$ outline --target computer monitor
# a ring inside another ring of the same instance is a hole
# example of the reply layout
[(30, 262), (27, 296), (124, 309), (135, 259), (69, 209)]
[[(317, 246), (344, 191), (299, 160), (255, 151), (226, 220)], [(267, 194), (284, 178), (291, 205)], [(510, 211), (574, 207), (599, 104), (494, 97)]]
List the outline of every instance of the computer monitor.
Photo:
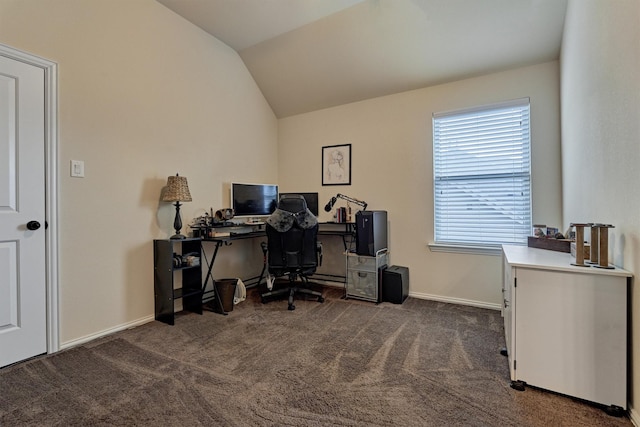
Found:
[(276, 210), (278, 199), (278, 186), (273, 184), (231, 183), (231, 201), (235, 217), (261, 217), (268, 216)]
[(290, 192), (288, 193), (280, 193), (280, 197), (286, 195), (301, 195), (305, 198), (307, 207), (316, 217), (319, 215), (318, 196), (318, 192)]

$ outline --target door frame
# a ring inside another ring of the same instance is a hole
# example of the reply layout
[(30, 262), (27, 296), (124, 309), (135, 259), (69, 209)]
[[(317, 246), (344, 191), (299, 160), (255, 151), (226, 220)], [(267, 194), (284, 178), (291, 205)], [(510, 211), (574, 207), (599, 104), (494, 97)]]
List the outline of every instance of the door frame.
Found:
[(0, 55), (44, 69), (45, 81), (45, 181), (45, 220), (47, 225), (45, 229), (45, 270), (47, 314), (47, 354), (53, 353), (60, 350), (59, 326), (59, 280), (58, 235), (58, 135), (58, 82), (57, 63), (13, 48), (0, 43)]

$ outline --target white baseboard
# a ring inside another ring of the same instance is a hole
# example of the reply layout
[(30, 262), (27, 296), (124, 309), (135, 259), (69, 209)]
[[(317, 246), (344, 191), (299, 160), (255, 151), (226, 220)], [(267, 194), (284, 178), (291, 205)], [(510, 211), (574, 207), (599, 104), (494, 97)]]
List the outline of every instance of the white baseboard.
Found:
[[(414, 292), (409, 292), (409, 296), (420, 299), (429, 300), (461, 305), (471, 306), (499, 311), (503, 308), (500, 304), (496, 304), (472, 300), (450, 297), (446, 297), (437, 295)], [(333, 287), (344, 288), (344, 284), (340, 283), (321, 280), (315, 280), (316, 282), (321, 283), (326, 286)]]
[(498, 310), (498, 312), (502, 308), (500, 304), (496, 304), (472, 300), (450, 297), (441, 296), (437, 295), (421, 293), (413, 292), (409, 292), (409, 296), (420, 299), (431, 300), (448, 303), (455, 304), (470, 306), (494, 310)]
[(65, 342), (60, 345), (60, 350), (66, 349), (83, 344), (96, 339), (124, 330), (128, 329), (148, 323), (155, 320), (154, 316), (150, 315), (136, 320), (134, 321), (119, 325), (115, 327), (107, 329), (69, 341)]
[(340, 288), (344, 289), (345, 286), (344, 283), (337, 282), (324, 280), (313, 280), (313, 282), (319, 283), (323, 285), (324, 286), (336, 288)]
[(640, 414), (637, 413), (630, 404), (629, 406), (628, 413), (629, 414), (629, 418), (633, 425), (637, 427), (640, 426)]
[[(60, 344), (60, 350), (71, 348), (114, 333), (154, 321), (154, 316), (150, 315), (112, 328), (107, 329)], [(495, 310), (500, 310), (502, 305), (470, 300), (441, 296), (429, 294), (410, 292), (409, 296), (420, 299), (431, 300), (448, 303), (464, 305)], [(333, 283), (329, 286), (340, 287), (344, 286), (340, 284)], [(329, 285), (329, 281), (325, 284)]]

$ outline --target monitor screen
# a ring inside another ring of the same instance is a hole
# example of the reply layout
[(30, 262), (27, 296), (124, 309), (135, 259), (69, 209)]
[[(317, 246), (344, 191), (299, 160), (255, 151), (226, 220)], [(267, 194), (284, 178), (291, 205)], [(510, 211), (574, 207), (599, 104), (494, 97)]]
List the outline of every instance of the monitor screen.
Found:
[(290, 192), (288, 193), (280, 193), (280, 196), (287, 195), (302, 195), (306, 201), (307, 207), (316, 217), (319, 215), (318, 198), (318, 192)]
[(261, 184), (231, 183), (231, 197), (232, 207), (234, 211), (234, 216), (247, 217), (267, 216), (274, 212), (277, 206), (278, 198), (278, 186), (270, 184)]

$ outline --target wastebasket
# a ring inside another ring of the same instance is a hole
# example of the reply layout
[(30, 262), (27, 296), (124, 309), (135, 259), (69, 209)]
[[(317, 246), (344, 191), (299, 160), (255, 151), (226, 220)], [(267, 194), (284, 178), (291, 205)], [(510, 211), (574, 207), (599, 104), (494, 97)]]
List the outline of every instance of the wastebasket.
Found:
[(233, 311), (233, 304), (236, 288), (237, 283), (237, 279), (221, 279), (216, 281), (215, 280), (216, 291), (218, 294), (224, 311), (227, 312)]

